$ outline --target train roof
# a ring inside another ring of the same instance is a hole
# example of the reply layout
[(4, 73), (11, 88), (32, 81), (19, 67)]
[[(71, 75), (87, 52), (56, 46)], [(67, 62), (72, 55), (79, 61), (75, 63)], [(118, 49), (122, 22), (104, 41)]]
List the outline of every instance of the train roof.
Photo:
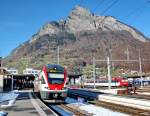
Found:
[(56, 64), (48, 64), (47, 63), (46, 68), (50, 69), (54, 69), (64, 71), (64, 67), (60, 65)]
[(63, 69), (63, 66), (56, 64), (48, 64), (45, 66), (49, 68), (54, 67), (62, 67)]

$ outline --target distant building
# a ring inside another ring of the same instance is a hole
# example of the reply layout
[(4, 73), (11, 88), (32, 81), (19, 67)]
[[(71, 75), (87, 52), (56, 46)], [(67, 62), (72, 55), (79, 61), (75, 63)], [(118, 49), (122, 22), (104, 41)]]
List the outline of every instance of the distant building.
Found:
[[(12, 78), (7, 77), (7, 73), (8, 74), (10, 73), (5, 69), (7, 68), (1, 67), (0, 68), (1, 72), (0, 70), (0, 92), (3, 92), (5, 88), (11, 86), (11, 84), (7, 81), (7, 85), (6, 83), (6, 80), (9, 80)], [(10, 82), (11, 82), (12, 81), (10, 81)]]
[(16, 74), (18, 74), (18, 70), (14, 68), (9, 68), (11, 69), (6, 69), (8, 72), (15, 75)]
[(40, 72), (40, 70), (36, 70), (32, 68), (25, 68), (27, 69), (23, 70), (23, 74), (31, 74), (35, 76), (39, 74), (38, 73)]

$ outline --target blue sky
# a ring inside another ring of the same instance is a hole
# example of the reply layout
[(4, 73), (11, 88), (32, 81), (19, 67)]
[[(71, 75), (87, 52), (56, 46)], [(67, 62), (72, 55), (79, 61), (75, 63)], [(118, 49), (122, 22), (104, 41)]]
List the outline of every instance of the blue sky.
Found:
[(47, 22), (55, 20), (57, 21), (61, 19), (66, 19), (70, 12), (75, 6), (75, 5), (82, 4), (80, 5), (89, 9), (93, 12), (98, 15), (110, 15), (115, 17), (119, 20), (138, 29), (139, 30), (147, 36), (150, 37), (150, 0), (117, 0), (115, 1), (119, 1), (112, 7), (103, 14), (103, 12), (116, 0), (0, 0), (0, 41), (1, 39), (0, 46), (0, 56), (6, 57), (5, 56), (9, 55), (12, 50), (22, 43), (28, 40), (34, 34), (39, 30), (39, 28)]

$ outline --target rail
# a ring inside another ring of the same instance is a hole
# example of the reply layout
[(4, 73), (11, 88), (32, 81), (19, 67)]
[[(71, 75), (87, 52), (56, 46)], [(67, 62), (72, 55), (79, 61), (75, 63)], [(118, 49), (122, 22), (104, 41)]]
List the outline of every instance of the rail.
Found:
[(80, 116), (91, 116), (93, 115), (86, 112), (84, 112), (78, 109), (73, 108), (63, 104), (62, 104), (59, 106), (71, 112), (75, 115)]
[(125, 113), (136, 116), (150, 116), (150, 111), (149, 110), (145, 110), (131, 107), (127, 106), (125, 106), (121, 105), (108, 102), (100, 101), (97, 100), (93, 101), (88, 101), (89, 103), (99, 106), (103, 107), (116, 111)]

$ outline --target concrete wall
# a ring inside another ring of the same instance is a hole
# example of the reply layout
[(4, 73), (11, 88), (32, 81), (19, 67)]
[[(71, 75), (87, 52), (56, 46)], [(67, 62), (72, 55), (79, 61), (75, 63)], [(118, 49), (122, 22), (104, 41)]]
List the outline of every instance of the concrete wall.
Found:
[(0, 75), (0, 92), (3, 92), (3, 75)]

